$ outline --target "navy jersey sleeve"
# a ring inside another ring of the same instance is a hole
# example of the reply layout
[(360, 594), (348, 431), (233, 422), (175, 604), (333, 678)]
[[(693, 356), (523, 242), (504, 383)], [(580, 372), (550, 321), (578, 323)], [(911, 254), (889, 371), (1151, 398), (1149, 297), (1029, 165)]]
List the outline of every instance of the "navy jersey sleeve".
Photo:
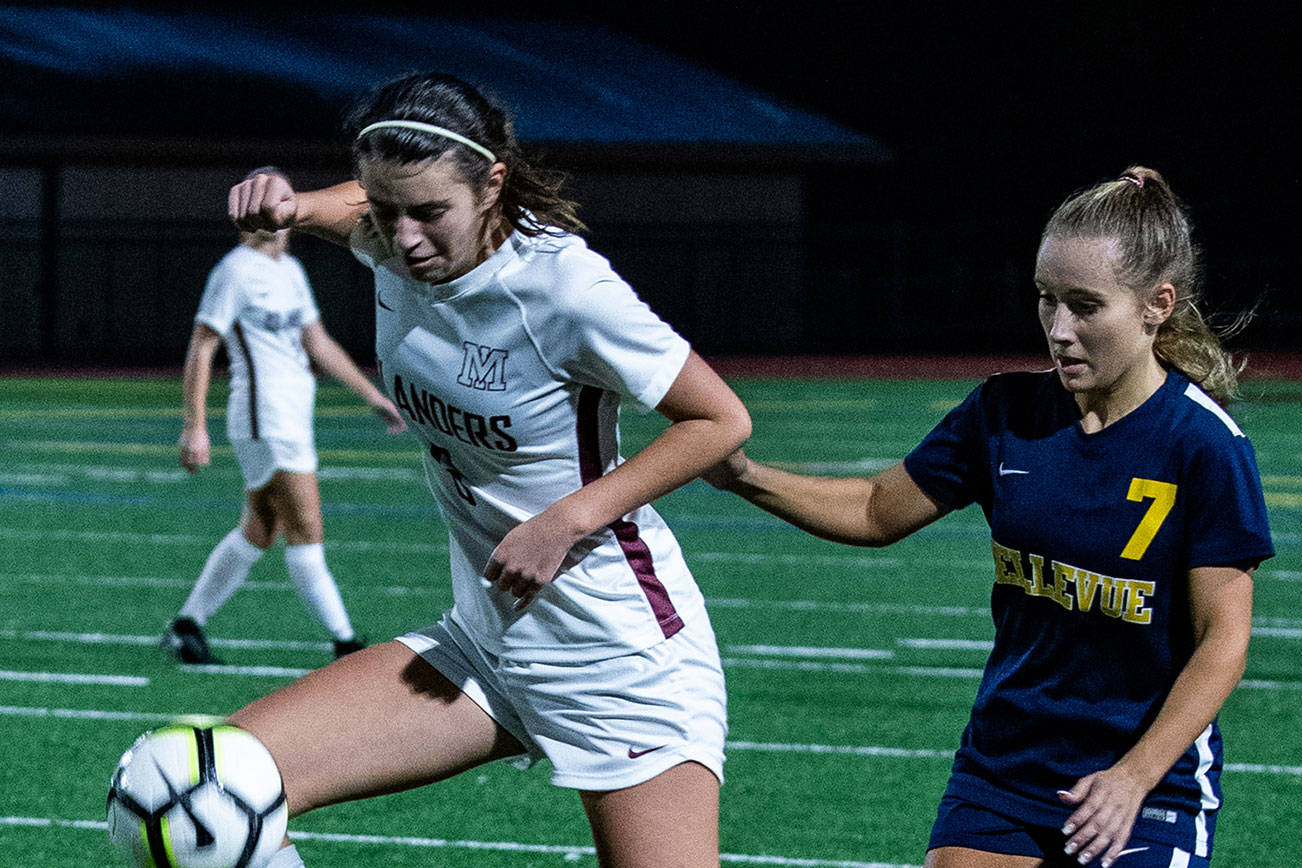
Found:
[(973, 390), (960, 405), (949, 412), (944, 418), (905, 459), (905, 468), (912, 480), (929, 495), (950, 509), (959, 509), (977, 501), (981, 490), (980, 481), (983, 474), (988, 475), (988, 461), (980, 448), (982, 425), (982, 395), (989, 382)]
[(1253, 448), (1246, 437), (1236, 436), (1221, 448), (1203, 448), (1194, 455), (1190, 468), (1194, 494), (1188, 513), (1189, 567), (1256, 564), (1273, 555), (1265, 505)]

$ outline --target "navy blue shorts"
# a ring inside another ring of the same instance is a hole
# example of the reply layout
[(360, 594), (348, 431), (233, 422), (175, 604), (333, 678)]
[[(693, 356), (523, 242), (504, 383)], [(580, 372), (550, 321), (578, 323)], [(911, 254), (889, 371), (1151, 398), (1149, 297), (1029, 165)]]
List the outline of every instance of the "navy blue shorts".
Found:
[[(992, 853), (1036, 857), (1044, 860), (1046, 868), (1081, 868), (1075, 856), (1069, 856), (1062, 851), (1068, 838), (1057, 828), (1030, 825), (978, 804), (947, 795), (941, 801), (928, 846), (928, 850), (946, 846), (961, 847)], [(1112, 864), (1112, 868), (1210, 868), (1210, 860), (1165, 843), (1147, 840), (1133, 832), (1122, 853)], [(1089, 868), (1102, 868), (1097, 857), (1088, 864)]]

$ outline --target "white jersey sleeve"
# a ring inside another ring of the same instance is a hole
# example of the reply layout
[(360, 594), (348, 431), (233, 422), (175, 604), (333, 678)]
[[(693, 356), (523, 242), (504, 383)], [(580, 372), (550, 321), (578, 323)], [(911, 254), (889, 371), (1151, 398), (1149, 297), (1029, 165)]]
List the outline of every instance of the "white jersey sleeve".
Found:
[(243, 260), (228, 254), (212, 269), (208, 277), (195, 319), (223, 335), (228, 334), (245, 305), (247, 281), (242, 278), (240, 264)]
[(654, 409), (664, 397), (686, 361), (690, 348), (689, 343), (670, 327), (610, 268), (608, 261), (585, 247), (572, 246), (551, 259), (559, 271), (546, 305), (530, 304), (526, 315), (541, 352), (561, 379), (631, 396), (646, 409)]

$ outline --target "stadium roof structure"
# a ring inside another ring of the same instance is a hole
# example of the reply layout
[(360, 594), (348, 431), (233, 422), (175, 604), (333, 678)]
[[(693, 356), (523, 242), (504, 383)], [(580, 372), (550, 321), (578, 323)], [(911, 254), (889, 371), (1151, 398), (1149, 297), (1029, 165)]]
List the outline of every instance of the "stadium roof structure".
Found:
[(414, 70), (435, 69), (463, 77), (501, 99), (514, 113), (517, 135), (528, 143), (724, 152), (728, 149), (781, 151), (810, 160), (881, 164), (890, 160), (890, 149), (877, 140), (606, 27), (585, 21), (427, 15), (223, 12), (148, 9), (0, 6), (0, 72), (8, 84), (0, 98), (0, 137), (99, 136), (294, 139), (335, 139), (344, 107), (375, 83)]

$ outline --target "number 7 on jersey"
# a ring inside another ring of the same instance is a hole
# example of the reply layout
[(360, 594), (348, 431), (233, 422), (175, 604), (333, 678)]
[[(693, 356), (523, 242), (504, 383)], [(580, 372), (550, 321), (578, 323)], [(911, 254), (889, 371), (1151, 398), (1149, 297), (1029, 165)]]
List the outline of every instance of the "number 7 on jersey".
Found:
[(1148, 479), (1132, 478), (1127, 497), (1131, 501), (1153, 500), (1121, 554), (1122, 559), (1140, 560), (1155, 537), (1163, 522), (1174, 506), (1178, 486), (1176, 484)]

